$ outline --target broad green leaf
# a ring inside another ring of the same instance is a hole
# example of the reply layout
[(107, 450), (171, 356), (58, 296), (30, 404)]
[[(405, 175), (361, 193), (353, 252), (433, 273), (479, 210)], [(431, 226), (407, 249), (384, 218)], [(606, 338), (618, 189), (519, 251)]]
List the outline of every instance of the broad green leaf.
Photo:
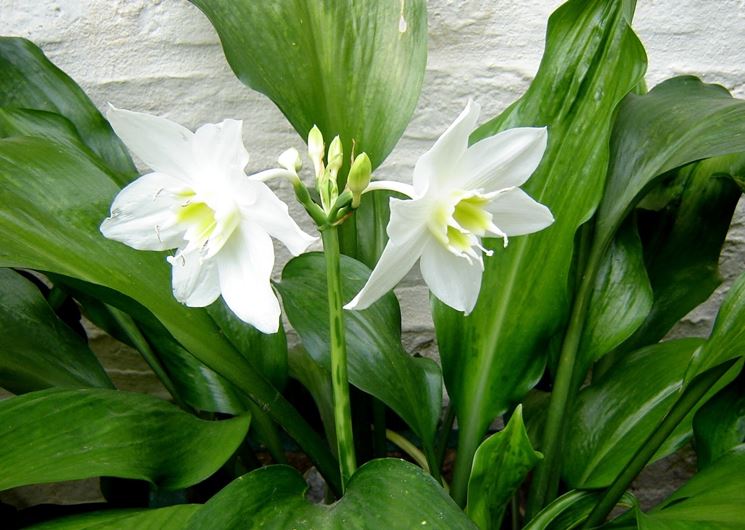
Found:
[(202, 507), (198, 505), (188, 504), (155, 509), (141, 510), (117, 510), (88, 513), (60, 518), (28, 527), (28, 530), (182, 530), (193, 514)]
[(617, 351), (621, 354), (660, 340), (679, 319), (708, 298), (722, 281), (718, 268), (719, 257), (740, 193), (735, 183), (728, 177), (742, 173), (745, 168), (745, 156), (740, 154), (714, 158), (694, 163), (666, 175), (644, 199), (636, 211), (644, 249), (646, 267), (654, 296), (653, 306), (644, 324)]
[(466, 317), (435, 302), (435, 322), (447, 389), (457, 411), (461, 437), (461, 458), (468, 460), (492, 419), (520, 399), (540, 378), (545, 365), (548, 345), (566, 319), (571, 297), (569, 279), (577, 228), (591, 217), (601, 197), (609, 154), (608, 145), (615, 106), (640, 80), (645, 69), (645, 52), (624, 18), (623, 2), (572, 0), (558, 9), (549, 20), (546, 49), (536, 77), (525, 95), (500, 116), (478, 129), (471, 138), (474, 142), (514, 126), (548, 126), (548, 146), (541, 165), (523, 188), (534, 198), (550, 208), (556, 220), (552, 226), (542, 232), (524, 237), (511, 238), (508, 248), (502, 249), (501, 240), (485, 243), (495, 254), (485, 260), (485, 269), (480, 298), (473, 313)]
[(301, 383), (311, 395), (322, 420), (327, 441), (331, 447), (336, 445), (334, 426), (333, 392), (331, 384), (331, 371), (318, 364), (302, 345), (290, 349), (288, 353), (289, 375)]
[[(589, 515), (600, 497), (602, 492), (595, 491), (571, 490), (553, 501), (524, 526), (522, 530), (563, 530), (579, 528)], [(618, 506), (627, 507), (636, 506), (636, 500), (630, 493), (626, 493), (619, 502)]]
[(653, 304), (653, 295), (645, 267), (641, 244), (635, 223), (629, 222), (619, 231), (600, 265), (591, 297), (581, 343), (578, 363), (582, 366), (576, 373), (584, 375), (592, 363), (627, 339), (645, 320)]
[[(682, 388), (684, 373), (694, 351), (704, 342), (700, 339), (681, 339), (662, 343), (642, 349), (621, 359), (605, 374), (580, 392), (568, 423), (567, 439), (563, 452), (563, 477), (572, 488), (592, 488), (607, 487), (675, 402)], [(655, 458), (660, 458), (669, 452), (669, 448), (659, 450)], [(690, 432), (692, 414), (683, 423)], [(672, 434), (671, 438), (679, 440), (679, 431)]]
[(335, 135), (340, 135), (346, 154), (350, 153), (354, 142), (356, 153), (366, 152), (376, 168), (392, 149), (404, 131), (417, 103), (426, 65), (427, 35), (426, 2), (421, 0), (371, 2), (367, 1), (295, 0), (277, 0), (270, 2), (258, 2), (254, 0), (191, 0), (211, 21), (220, 37), (227, 60), (238, 78), (248, 86), (268, 96), (282, 111), (304, 140), (314, 124), (318, 126), (328, 144)]
[(693, 420), (694, 444), (696, 450), (698, 469), (702, 470), (710, 465), (726, 452), (745, 441), (745, 372), (741, 372), (738, 378), (720, 392), (698, 410)]
[(622, 222), (661, 175), (673, 169), (701, 159), (745, 151), (745, 101), (734, 99), (722, 86), (705, 84), (695, 77), (683, 76), (670, 79), (660, 84), (643, 96), (630, 94), (619, 107), (611, 144), (611, 158), (604, 197), (596, 216), (596, 238), (598, 246), (604, 247)]
[(738, 445), (705, 469), (701, 471), (653, 510), (639, 518), (640, 528), (647, 530), (687, 530), (730, 530), (741, 529), (745, 518), (745, 445)]
[(532, 468), (542, 459), (542, 455), (533, 449), (522, 419), (522, 407), (518, 406), (504, 429), (488, 438), (480, 445), (475, 454), (469, 482), (466, 514), (482, 529), (499, 529), (508, 502), (518, 489)]
[[(390, 293), (366, 311), (345, 311), (349, 382), (381, 400), (402, 417), (422, 440), (426, 449), (431, 450), (436, 427), (441, 408), (441, 377), (439, 367), (431, 359), (410, 357), (402, 348), (400, 332), (400, 311), (394, 295)], [(324, 256), (319, 253), (309, 253), (293, 259), (284, 268), (281, 282), (276, 286), (282, 296), (284, 309), (291, 323), (300, 336), (306, 350), (321, 367), (330, 371), (327, 291)], [(342, 255), (341, 266), (343, 300), (349, 300), (362, 288), (370, 272), (367, 267), (351, 258)]]
[(12, 37), (0, 37), (0, 107), (43, 110), (59, 114), (70, 120), (85, 143), (111, 168), (114, 180), (120, 185), (124, 185), (136, 176), (136, 170), (126, 150), (107, 122), (90, 100), (75, 82), (48, 60), (41, 50), (28, 40)]
[(80, 479), (100, 476), (145, 479), (164, 489), (179, 489), (198, 483), (212, 474), (228, 459), (243, 440), (248, 428), (248, 417), (243, 417), (217, 422), (199, 420), (168, 403), (146, 395), (103, 389), (86, 389), (74, 390), (48, 389), (0, 401), (0, 470), (0, 490), (23, 485)]
[(745, 273), (743, 273), (729, 290), (719, 309), (710, 338), (707, 342), (696, 354), (686, 374), (686, 381), (690, 381), (695, 376), (730, 359), (740, 357), (745, 354)]
[(0, 368), (0, 386), (16, 394), (57, 386), (78, 387), (113, 387), (112, 383), (85, 341), (68, 327), (57, 317), (40, 292), (30, 281), (14, 271), (0, 268)]
[(263, 406), (303, 447), (330, 483), (335, 484), (335, 465), (327, 448), (297, 412), (259, 372), (230, 343), (205, 310), (188, 308), (178, 303), (171, 293), (170, 269), (163, 253), (135, 251), (122, 244), (105, 239), (99, 232), (99, 224), (107, 216), (110, 204), (119, 189), (115, 182), (86, 153), (43, 139), (31, 137), (14, 137), (0, 140), (0, 204), (13, 204), (13, 209), (0, 210), (0, 266), (31, 268), (55, 273), (122, 293), (115, 300), (133, 299), (151, 312), (177, 341), (199, 360)]
[(357, 470), (349, 482), (344, 496), (332, 505), (313, 505), (305, 499), (306, 482), (296, 470), (283, 466), (272, 466), (259, 469), (235, 480), (209, 501), (190, 520), (186, 530), (213, 528), (222, 530), (263, 528), (274, 529), (288, 528), (322, 530), (341, 529), (430, 528), (448, 530), (476, 528), (435, 481), (416, 466), (401, 460), (382, 459), (369, 462)]

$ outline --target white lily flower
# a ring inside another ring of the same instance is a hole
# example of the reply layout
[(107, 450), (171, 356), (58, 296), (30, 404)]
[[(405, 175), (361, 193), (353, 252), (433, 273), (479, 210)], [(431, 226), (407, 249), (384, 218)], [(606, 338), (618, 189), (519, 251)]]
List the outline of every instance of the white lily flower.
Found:
[(280, 314), (279, 302), (269, 283), (274, 261), (273, 237), (283, 242), (294, 256), (300, 254), (316, 239), (303, 232), (289, 215), (287, 206), (262, 181), (277, 175), (292, 177), (287, 169), (272, 169), (248, 177), (243, 170), (250, 159), (242, 140), (242, 121), (226, 120), (218, 124), (205, 124), (194, 133), (169, 119), (112, 108), (107, 115), (111, 125), (131, 151), (153, 170), (126, 186), (116, 197), (111, 207), (111, 215), (99, 227), (103, 235), (140, 250), (156, 250), (177, 249), (174, 255), (167, 258), (172, 266), (172, 284), (174, 295), (180, 302), (193, 307), (208, 306), (222, 294), (226, 303), (239, 318), (265, 333), (277, 333)]
[(528, 180), (542, 159), (547, 143), (547, 128), (514, 128), (485, 139), (469, 147), (468, 139), (475, 127), (479, 112), (479, 106), (470, 100), (465, 109), (428, 152), (419, 158), (414, 168), (413, 185), (384, 181), (372, 182), (366, 191), (388, 189), (406, 194), (411, 200), (390, 199), (391, 216), (387, 229), (389, 241), (365, 286), (345, 308), (358, 310), (365, 309), (395, 286), (419, 260), (422, 275), (431, 292), (445, 304), (467, 314), (472, 311), (478, 298), (483, 270), (483, 254), (492, 254), (482, 246), (481, 237), (501, 237), (507, 247), (508, 237), (532, 233), (549, 226), (554, 220), (548, 208), (534, 200), (518, 187)]

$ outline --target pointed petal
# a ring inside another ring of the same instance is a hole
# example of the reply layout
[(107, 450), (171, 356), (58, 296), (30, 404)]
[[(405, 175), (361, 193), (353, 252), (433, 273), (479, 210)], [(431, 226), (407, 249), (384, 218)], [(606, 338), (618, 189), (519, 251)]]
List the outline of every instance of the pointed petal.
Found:
[(195, 158), (201, 170), (196, 178), (203, 178), (213, 182), (215, 178), (223, 178), (235, 175), (243, 176), (243, 171), (249, 160), (249, 155), (244, 146), (242, 132), (242, 121), (227, 119), (218, 124), (204, 124), (194, 133), (193, 146)]
[(414, 187), (411, 185), (395, 181), (372, 181), (363, 192), (363, 194), (373, 191), (380, 190), (388, 190), (403, 194), (413, 199), (415, 195)]
[(267, 185), (262, 182), (245, 179), (237, 188), (236, 200), (241, 208), (243, 217), (258, 225), (267, 233), (284, 244), (293, 255), (298, 255), (305, 251), (317, 238), (309, 235), (300, 228), (290, 215), (286, 204), (277, 197)]
[(176, 219), (171, 208), (178, 200), (178, 193), (184, 191), (185, 187), (182, 181), (162, 173), (150, 173), (139, 178), (128, 185), (116, 196), (111, 207), (111, 216), (104, 220), (100, 227), (102, 234), (107, 238), (119, 241), (139, 250), (164, 250), (179, 247), (183, 241), (182, 237), (183, 229), (176, 224)]
[(425, 282), (431, 291), (440, 301), (457, 310), (469, 314), (475, 306), (480, 290), (483, 266), (481, 260), (469, 260), (463, 257), (456, 256), (441, 245), (429, 245), (421, 256), (420, 267)]
[(379, 260), (365, 285), (352, 301), (344, 307), (349, 310), (364, 310), (393, 288), (408, 272), (419, 258), (425, 247), (434, 240), (426, 228), (424, 213), (424, 206), (420, 201), (391, 199), (391, 216), (387, 229), (389, 240)]
[(235, 231), (216, 257), (219, 274), (219, 282), (223, 298), (230, 309), (242, 320), (253, 326), (263, 333), (271, 334), (278, 332), (280, 313), (279, 302), (271, 287), (270, 278), (274, 260), (274, 254), (271, 237), (257, 225), (249, 222), (243, 222)]
[(215, 260), (211, 259), (203, 260), (199, 249), (184, 253), (179, 252), (175, 255), (167, 258), (172, 267), (172, 285), (174, 296), (178, 301), (190, 307), (204, 307), (215, 301), (220, 294), (220, 287)]
[(485, 208), (493, 215), (492, 222), (508, 236), (515, 236), (533, 233), (546, 228), (554, 222), (554, 218), (550, 210), (544, 205), (532, 199), (529, 195), (519, 188), (512, 188), (497, 194)]
[(159, 117), (146, 114), (119, 109), (112, 106), (107, 114), (107, 118), (116, 133), (133, 153), (137, 156), (148, 166), (157, 172), (165, 173), (188, 182), (194, 163), (191, 144), (193, 133), (184, 127), (172, 121)]
[(476, 124), (480, 110), (479, 105), (470, 100), (465, 109), (436, 142), (433, 147), (418, 159), (413, 173), (413, 185), (419, 197), (431, 188), (439, 189), (445, 186), (451, 188), (460, 186), (456, 180), (459, 175), (455, 171), (468, 146), (468, 139)]
[(468, 148), (458, 170), (463, 176), (463, 189), (481, 189), (485, 191), (492, 191), (509, 187), (522, 185), (533, 173), (541, 161), (547, 145), (547, 128), (526, 128), (509, 129), (480, 141)]

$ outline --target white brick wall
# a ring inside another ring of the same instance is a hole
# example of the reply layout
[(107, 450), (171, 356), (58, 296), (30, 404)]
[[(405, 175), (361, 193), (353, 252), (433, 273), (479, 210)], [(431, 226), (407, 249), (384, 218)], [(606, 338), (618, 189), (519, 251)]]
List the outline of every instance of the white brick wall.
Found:
[[(107, 101), (120, 107), (163, 115), (191, 127), (229, 117), (243, 119), (250, 125), (245, 132), (247, 146), (253, 157), (250, 169), (255, 170), (270, 166), (279, 152), (288, 145), (302, 145), (279, 111), (263, 96), (245, 89), (229, 71), (215, 33), (205, 17), (185, 0), (0, 0), (0, 34), (24, 36), (36, 41), (56, 64), (72, 76), (102, 109)], [(415, 160), (459, 112), (469, 96), (481, 102), (484, 119), (496, 114), (524, 91), (537, 68), (541, 56), (547, 16), (562, 2), (555, 0), (429, 0), (430, 52), (423, 93), (411, 124), (388, 162), (378, 172), (379, 177), (408, 179)], [(721, 83), (740, 97), (745, 97), (745, 0), (639, 0), (635, 26), (649, 53), (649, 86), (675, 74), (694, 73), (711, 82)], [(432, 337), (426, 292), (413, 276), (399, 288), (410, 345), (426, 346)], [(723, 262), (728, 275), (735, 274), (745, 260), (741, 211)], [(686, 325), (699, 333), (708, 328), (712, 318), (711, 306), (690, 317)]]

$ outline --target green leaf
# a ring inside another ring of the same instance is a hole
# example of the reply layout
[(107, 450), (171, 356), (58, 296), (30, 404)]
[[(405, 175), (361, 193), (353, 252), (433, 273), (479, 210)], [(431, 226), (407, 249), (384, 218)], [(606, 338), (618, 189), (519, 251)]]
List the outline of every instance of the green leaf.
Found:
[(508, 502), (518, 489), (532, 468), (542, 459), (542, 455), (532, 448), (522, 417), (522, 407), (518, 406), (504, 429), (482, 442), (475, 454), (469, 482), (466, 514), (482, 529), (499, 529)]
[[(639, 446), (655, 428), (678, 397), (683, 385), (683, 375), (694, 351), (704, 342), (700, 339), (680, 339), (649, 346), (621, 359), (605, 374), (580, 392), (574, 406), (563, 451), (563, 477), (572, 488), (592, 488), (607, 487), (626, 464)], [(656, 458), (664, 456), (679, 446), (691, 428), (692, 413), (671, 438), (676, 442), (658, 451)]]
[[(522, 530), (563, 530), (579, 528), (579, 525), (585, 521), (603, 492), (593, 491), (571, 490), (553, 501), (540, 512), (525, 526)], [(625, 493), (618, 506), (628, 507), (636, 505), (636, 499), (629, 493)]]
[(243, 417), (217, 422), (199, 420), (168, 403), (145, 395), (102, 389), (73, 390), (49, 389), (0, 401), (0, 468), (4, 469), (0, 481), (0, 490), (23, 485), (80, 479), (100, 476), (145, 479), (164, 489), (184, 488), (202, 481), (218, 469), (233, 453), (246, 435), (249, 418)]
[[(431, 451), (441, 407), (441, 377), (439, 367), (431, 359), (410, 357), (400, 343), (400, 311), (394, 295), (388, 294), (366, 311), (345, 311), (349, 381), (355, 386), (381, 400), (402, 417), (422, 440), (426, 450)], [(277, 285), (289, 320), (302, 339), (304, 347), (317, 363), (326, 370), (330, 370), (328, 316), (325, 265), (323, 254), (309, 253), (293, 259), (284, 268), (281, 282)], [(371, 273), (367, 267), (351, 258), (342, 255), (341, 268), (343, 299), (350, 300), (362, 287)]]
[(745, 372), (741, 372), (738, 378), (720, 392), (698, 410), (693, 420), (694, 442), (699, 470), (706, 468), (729, 450), (745, 441)]
[(701, 471), (657, 507), (639, 519), (640, 528), (649, 530), (686, 529), (716, 530), (741, 529), (745, 516), (745, 445), (738, 445), (705, 469)]
[(0, 353), (0, 386), (16, 394), (28, 392), (54, 386), (81, 387), (114, 387), (86, 342), (59, 319), (34, 284), (14, 271), (0, 268)]
[(644, 248), (646, 267), (653, 290), (654, 302), (646, 321), (615, 353), (619, 355), (660, 340), (678, 320), (707, 299), (722, 281), (719, 271), (719, 257), (740, 193), (737, 186), (728, 176), (737, 175), (745, 169), (745, 155), (740, 154), (714, 158), (694, 163), (664, 176), (651, 193), (646, 196), (636, 211)]
[(476, 528), (436, 482), (417, 467), (401, 460), (382, 459), (369, 462), (357, 470), (351, 479), (342, 498), (332, 505), (314, 505), (305, 499), (306, 482), (296, 470), (283, 466), (265, 467), (238, 478), (209, 501), (190, 520), (187, 529), (218, 528), (222, 530), (253, 528), (290, 528), (322, 530), (340, 529), (429, 528), (448, 530)]
[(390, 209), (389, 204), (391, 198), (404, 198), (402, 194), (385, 190), (378, 190), (364, 194), (360, 207), (355, 212), (353, 218), (356, 231), (354, 253), (348, 254), (372, 269), (379, 259), (388, 241), (386, 229), (390, 216)]
[(0, 37), (0, 107), (9, 107), (47, 111), (59, 114), (70, 120), (87, 146), (102, 159), (113, 172), (115, 182), (123, 186), (138, 174), (124, 146), (114, 133), (108, 123), (85, 94), (75, 82), (48, 60), (41, 50), (28, 40), (12, 37)]
[(182, 530), (192, 515), (202, 507), (194, 504), (170, 506), (163, 508), (143, 510), (117, 510), (88, 513), (60, 518), (28, 527), (28, 530)]
[(673, 169), (701, 159), (745, 151), (745, 101), (734, 99), (722, 86), (705, 84), (695, 77), (683, 76), (670, 79), (660, 84), (643, 96), (629, 94), (619, 108), (611, 145), (612, 156), (609, 167), (608, 180), (603, 199), (596, 215), (596, 238), (602, 248), (609, 241), (621, 223), (661, 175)]
[(645, 320), (653, 305), (653, 295), (644, 262), (641, 243), (635, 223), (627, 223), (618, 233), (600, 265), (590, 300), (587, 317), (583, 331), (578, 362), (583, 366), (576, 373), (584, 375), (591, 364), (627, 339)]
[(336, 446), (334, 423), (333, 392), (331, 382), (331, 374), (329, 370), (318, 364), (301, 345), (289, 349), (288, 355), (290, 376), (299, 381), (312, 396), (322, 421), (326, 438), (330, 446)]
[(248, 86), (268, 96), (281, 110), (304, 140), (314, 124), (318, 126), (328, 144), (335, 135), (340, 135), (346, 154), (351, 152), (354, 140), (356, 154), (366, 152), (376, 168), (392, 149), (404, 131), (417, 103), (426, 65), (427, 37), (426, 4), (424, 0), (411, 0), (404, 2), (346, 2), (307, 0), (277, 0), (270, 2), (258, 2), (254, 0), (190, 0), (210, 18), (220, 37), (227, 60), (239, 79)]
[(22, 267), (51, 272), (107, 288), (106, 292), (119, 291), (118, 301), (133, 299), (150, 311), (179, 343), (199, 360), (257, 402), (296, 439), (331, 484), (336, 484), (335, 465), (328, 449), (297, 412), (259, 372), (230, 343), (205, 310), (184, 307), (175, 300), (171, 291), (170, 269), (163, 253), (136, 251), (122, 244), (105, 239), (99, 232), (99, 224), (107, 216), (110, 203), (120, 189), (87, 153), (39, 138), (14, 137), (0, 140), (0, 204), (14, 204), (13, 210), (0, 210), (0, 266)]
[(625, 20), (622, 2), (572, 0), (561, 7), (550, 17), (544, 57), (535, 79), (525, 95), (500, 116), (478, 129), (470, 140), (475, 141), (514, 126), (548, 126), (548, 146), (541, 165), (523, 188), (534, 198), (550, 208), (556, 220), (547, 230), (525, 237), (512, 238), (505, 250), (499, 241), (487, 242), (495, 256), (486, 259), (480, 299), (473, 313), (468, 318), (436, 302), (434, 315), (447, 390), (457, 410), (461, 436), (459, 458), (469, 460), (491, 420), (519, 399), (541, 378), (549, 344), (567, 318), (571, 295), (569, 288), (576, 229), (591, 217), (601, 197), (609, 154), (608, 145), (615, 106), (640, 80), (645, 69), (645, 52)]

